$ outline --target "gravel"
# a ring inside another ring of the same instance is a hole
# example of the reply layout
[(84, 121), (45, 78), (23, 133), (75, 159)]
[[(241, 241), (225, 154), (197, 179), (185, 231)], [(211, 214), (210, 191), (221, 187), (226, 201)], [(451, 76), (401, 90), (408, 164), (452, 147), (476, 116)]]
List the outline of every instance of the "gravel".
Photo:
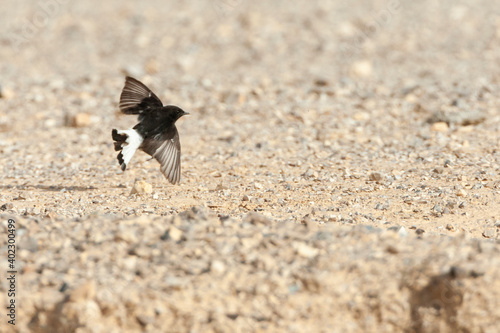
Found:
[[(3, 231), (9, 217), (17, 220), (19, 324), (13, 327), (0, 320), (1, 332), (203, 332), (302, 331), (375, 332), (495, 332), (499, 318), (498, 271), (500, 191), (498, 137), (499, 133), (500, 15), (493, 0), (394, 2), (297, 2), (292, 6), (285, 1), (117, 2), (45, 2), (8, 0), (3, 7), (5, 20), (0, 21), (0, 56), (10, 61), (0, 62), (0, 214)], [(182, 175), (179, 187), (168, 184), (155, 161), (138, 152), (124, 173), (119, 167), (111, 140), (111, 128), (132, 128), (136, 119), (118, 113), (117, 103), (125, 75), (133, 75), (151, 87), (166, 104), (178, 105), (192, 114), (177, 122), (182, 146)], [(0, 298), (5, 305), (7, 281), (1, 281)], [(5, 254), (7, 237), (0, 238), (0, 247)]]

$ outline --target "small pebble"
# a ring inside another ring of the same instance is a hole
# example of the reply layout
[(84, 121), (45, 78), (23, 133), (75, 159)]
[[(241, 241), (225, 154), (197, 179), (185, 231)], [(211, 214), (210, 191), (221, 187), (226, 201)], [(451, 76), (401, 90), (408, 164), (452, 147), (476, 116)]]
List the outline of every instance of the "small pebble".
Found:
[(485, 230), (484, 229), (483, 234), (482, 232), (483, 237), (488, 238), (494, 238), (496, 234), (496, 232), (495, 228), (489, 228)]
[(441, 174), (444, 172), (444, 168), (442, 167), (436, 167), (438, 168), (434, 168), (433, 171), (434, 173)]
[(381, 181), (383, 177), (382, 176), (381, 174), (377, 172), (374, 172), (369, 175), (369, 180), (372, 181), (377, 181), (377, 182)]
[(373, 67), (372, 63), (368, 60), (363, 60), (355, 62), (351, 66), (350, 71), (351, 75), (352, 75), (356, 77), (366, 78), (371, 76), (373, 72)]
[(448, 124), (445, 122), (437, 122), (431, 125), (431, 131), (436, 132), (447, 132), (449, 128)]
[(78, 113), (78, 114), (66, 117), (66, 126), (78, 128), (84, 127), (88, 127), (91, 123), (91, 116), (87, 113)]
[(457, 204), (456, 206), (456, 202), (450, 201), (448, 203), (447, 201), (446, 207), (452, 209), (456, 208)]
[(181, 240), (183, 235), (183, 231), (179, 229), (174, 226), (171, 226), (162, 238), (163, 240), (167, 240), (170, 239), (176, 242)]
[(210, 271), (215, 273), (217, 275), (221, 275), (225, 272), (226, 268), (225, 264), (222, 261), (218, 260), (213, 260), (210, 267)]
[(135, 194), (142, 195), (152, 193), (152, 185), (144, 181), (136, 181), (131, 191), (131, 194)]
[(2, 87), (1, 90), (0, 94), (0, 98), (7, 100), (9, 100), (15, 97), (15, 93), (13, 89)]
[(399, 228), (398, 232), (397, 232), (399, 236), (399, 237), (403, 238), (407, 236), (408, 234), (408, 233), (405, 227), (400, 227), (402, 228)]
[(292, 246), (297, 252), (297, 254), (303, 257), (308, 258), (312, 258), (318, 255), (319, 251), (319, 249), (311, 247), (304, 243), (300, 242), (295, 242), (291, 244), (293, 245)]
[(433, 212), (434, 211), (438, 213), (442, 213), (442, 209), (441, 206), (436, 204), (433, 208)]
[(7, 210), (13, 209), (13, 207), (14, 207), (12, 203), (7, 203), (3, 204), (0, 208), (0, 210), (4, 211)]

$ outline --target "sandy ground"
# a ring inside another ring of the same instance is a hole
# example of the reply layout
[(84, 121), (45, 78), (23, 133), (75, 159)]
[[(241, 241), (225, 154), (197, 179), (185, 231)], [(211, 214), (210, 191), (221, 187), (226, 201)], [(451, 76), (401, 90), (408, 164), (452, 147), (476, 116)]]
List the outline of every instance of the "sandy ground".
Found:
[[(318, 4), (308, 1), (245, 1), (241, 0), (120, 2), (10, 1), (1, 7), (0, 36), (0, 161), (1, 269), (0, 300), (8, 304), (7, 219), (16, 220), (17, 320), (14, 328), (1, 313), (0, 332), (497, 332), (500, 319), (500, 193), (499, 158), (500, 7), (492, 0), (434, 1), (326, 1)], [(125, 173), (120, 170), (111, 140), (111, 128), (132, 128), (137, 119), (119, 114), (117, 105), (125, 74), (147, 83), (166, 104), (176, 104), (192, 114), (177, 122), (182, 146), (182, 184), (171, 186), (145, 153), (137, 153)], [(151, 193), (130, 194), (137, 180), (151, 184)]]

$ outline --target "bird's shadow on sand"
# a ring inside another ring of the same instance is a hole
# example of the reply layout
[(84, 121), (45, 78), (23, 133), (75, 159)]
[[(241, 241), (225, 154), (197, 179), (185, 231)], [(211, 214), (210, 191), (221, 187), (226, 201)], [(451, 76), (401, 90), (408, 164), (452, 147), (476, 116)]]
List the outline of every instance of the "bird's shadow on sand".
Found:
[(12, 189), (23, 190), (38, 189), (46, 191), (60, 191), (64, 189), (64, 190), (69, 191), (86, 191), (93, 190), (97, 189), (97, 187), (91, 186), (73, 186), (51, 185), (36, 185), (24, 184), (22, 185), (0, 185), (0, 189)]

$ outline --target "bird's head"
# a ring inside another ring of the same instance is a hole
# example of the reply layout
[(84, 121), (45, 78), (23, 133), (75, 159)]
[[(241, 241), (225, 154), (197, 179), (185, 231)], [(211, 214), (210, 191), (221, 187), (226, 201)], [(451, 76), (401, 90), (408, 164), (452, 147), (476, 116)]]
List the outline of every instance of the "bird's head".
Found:
[(171, 114), (175, 121), (179, 119), (181, 117), (185, 115), (189, 115), (189, 113), (176, 106), (168, 105), (166, 107), (169, 113)]

